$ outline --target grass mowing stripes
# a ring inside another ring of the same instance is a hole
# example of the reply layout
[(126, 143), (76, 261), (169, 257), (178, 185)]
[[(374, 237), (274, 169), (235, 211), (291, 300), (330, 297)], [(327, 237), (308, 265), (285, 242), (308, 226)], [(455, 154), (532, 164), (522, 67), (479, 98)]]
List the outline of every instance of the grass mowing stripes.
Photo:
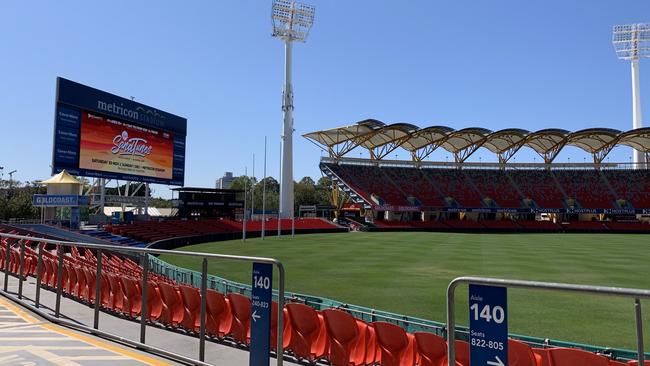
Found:
[[(397, 233), (350, 233), (299, 235), (293, 239), (269, 237), (264, 241), (259, 239), (230, 241), (187, 246), (183, 250), (217, 253), (273, 257), (281, 260), (287, 270), (287, 290), (326, 297), (369, 307), (444, 322), (446, 287), (453, 278), (468, 275), (650, 289), (650, 236), (627, 234), (474, 234), (401, 232)], [(612, 347), (636, 349), (633, 300), (513, 289), (509, 291), (509, 332)], [(251, 280), (251, 264), (228, 262), (210, 262), (210, 273), (248, 284)], [(467, 324), (467, 289), (457, 290), (459, 324)], [(163, 260), (183, 267), (200, 270), (200, 262), (187, 257), (161, 256)], [(650, 302), (644, 302), (646, 330), (650, 328)], [(646, 336), (646, 349), (650, 349), (650, 336)]]

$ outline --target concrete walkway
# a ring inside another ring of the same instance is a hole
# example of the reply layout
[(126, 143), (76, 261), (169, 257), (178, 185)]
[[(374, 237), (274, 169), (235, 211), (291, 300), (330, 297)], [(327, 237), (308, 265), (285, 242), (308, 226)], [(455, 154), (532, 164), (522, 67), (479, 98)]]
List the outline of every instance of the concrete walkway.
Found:
[(104, 366), (131, 365), (135, 366), (148, 365), (171, 365), (166, 361), (92, 337), (44, 321), (18, 307), (4, 297), (0, 297), (0, 365), (54, 365), (77, 366)]

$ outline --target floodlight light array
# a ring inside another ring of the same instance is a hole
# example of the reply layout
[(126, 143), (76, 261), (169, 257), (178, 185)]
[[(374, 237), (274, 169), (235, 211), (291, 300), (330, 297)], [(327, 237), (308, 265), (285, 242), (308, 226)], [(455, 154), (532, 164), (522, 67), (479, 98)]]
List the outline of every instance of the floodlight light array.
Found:
[(650, 23), (640, 23), (638, 24), (618, 25), (613, 27), (613, 35), (612, 40), (618, 59), (631, 60), (650, 57)]
[(272, 7), (273, 36), (289, 41), (305, 41), (313, 24), (315, 12), (315, 7), (311, 5), (285, 0), (274, 0)]

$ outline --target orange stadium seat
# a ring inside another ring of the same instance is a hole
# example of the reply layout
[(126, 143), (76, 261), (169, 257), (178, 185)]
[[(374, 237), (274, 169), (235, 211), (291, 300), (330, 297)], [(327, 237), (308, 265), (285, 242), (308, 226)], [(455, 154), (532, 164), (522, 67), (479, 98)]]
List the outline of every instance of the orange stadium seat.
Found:
[[(278, 324), (278, 303), (272, 300), (271, 321), (271, 330), (270, 343), (271, 349), (275, 351), (277, 348), (277, 338), (278, 334), (277, 330)], [(286, 308), (283, 311), (283, 348), (287, 348), (289, 346), (291, 338), (291, 323), (288, 318), (288, 312)]]
[(159, 319), (162, 312), (163, 304), (157, 283), (153, 281), (149, 280), (147, 283), (147, 313), (149, 321), (155, 321)]
[(445, 339), (432, 333), (426, 332), (415, 332), (413, 333), (415, 340), (418, 366), (441, 366), (447, 359), (447, 345)]
[(77, 297), (83, 300), (89, 300), (89, 295), (88, 284), (85, 276), (82, 269), (78, 266), (71, 266), (72, 271), (74, 271), (78, 285), (77, 288)]
[(120, 279), (124, 292), (125, 296), (124, 311), (128, 316), (134, 317), (138, 316), (141, 312), (142, 302), (141, 290), (137, 281), (130, 277), (121, 276)]
[(184, 285), (180, 285), (179, 288), (184, 305), (184, 314), (180, 325), (187, 330), (193, 332), (198, 332), (200, 327), (200, 319), (201, 299), (200, 294), (197, 288)]
[(327, 336), (323, 318), (312, 308), (306, 305), (297, 303), (290, 303), (286, 305), (292, 330), (289, 348), (298, 358), (313, 362), (326, 354), (327, 350)]
[(608, 358), (589, 352), (577, 349), (567, 348), (552, 348), (548, 350), (550, 365), (553, 366), (608, 366), (609, 362)]
[(227, 295), (233, 320), (230, 334), (236, 341), (243, 344), (247, 344), (250, 342), (251, 300), (246, 296), (236, 293), (231, 293)]
[(210, 336), (222, 338), (231, 331), (233, 319), (229, 306), (224, 295), (221, 293), (211, 289), (207, 289), (206, 296), (207, 317), (206, 322), (206, 331)]
[(365, 326), (347, 312), (336, 309), (326, 309), (322, 311), (325, 322), (327, 333), (329, 337), (329, 343), (328, 360), (335, 366), (359, 366), (365, 364), (367, 333), (367, 326)]
[[(508, 360), (509, 366), (537, 366), (539, 361), (538, 361), (538, 357), (534, 354), (531, 347), (525, 343), (512, 339), (508, 339)], [(539, 358), (541, 361), (541, 356)]]
[(551, 366), (549, 358), (548, 349), (538, 348), (532, 348), (533, 353), (534, 353), (539, 366)]
[(386, 366), (411, 366), (415, 364), (415, 341), (412, 335), (407, 333), (403, 328), (394, 324), (385, 322), (373, 322), (372, 326), (375, 330), (377, 342), (377, 346), (380, 350), (381, 355), (380, 358), (381, 365)]
[(464, 341), (456, 340), (455, 343), (455, 354), (456, 362), (457, 366), (470, 366), (470, 347), (469, 343)]
[(79, 267), (84, 276), (86, 285), (87, 293), (87, 298), (89, 302), (94, 302), (96, 293), (96, 273), (83, 264), (81, 267)]
[(115, 310), (113, 311), (121, 312), (125, 310), (124, 304), (125, 302), (125, 297), (124, 292), (120, 283), (119, 277), (113, 274), (108, 274), (108, 278), (109, 282), (111, 296), (110, 299), (110, 309)]
[(164, 282), (158, 283), (163, 304), (160, 319), (162, 323), (172, 327), (177, 327), (183, 319), (184, 313), (184, 307), (182, 298), (174, 286)]

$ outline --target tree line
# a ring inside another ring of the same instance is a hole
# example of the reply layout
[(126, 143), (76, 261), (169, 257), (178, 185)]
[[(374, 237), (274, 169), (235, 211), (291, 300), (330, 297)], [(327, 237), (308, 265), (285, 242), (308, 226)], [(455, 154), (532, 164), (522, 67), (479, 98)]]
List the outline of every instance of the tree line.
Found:
[[(264, 186), (264, 182), (266, 182), (266, 192), (265, 207), (267, 211), (277, 211), (279, 207), (280, 186), (277, 180), (272, 177), (268, 177), (264, 178), (259, 181), (254, 177), (248, 176), (241, 176), (234, 179), (231, 185), (230, 189), (246, 190), (248, 193), (246, 199), (250, 208), (253, 201), (252, 207), (257, 211), (262, 209), (262, 205)], [(294, 183), (294, 207), (296, 214), (300, 205), (330, 205), (331, 185), (330, 178), (322, 177), (316, 182), (310, 177), (304, 177), (299, 181)], [(239, 199), (244, 199), (243, 193)]]
[(32, 196), (35, 194), (46, 194), (46, 189), (36, 181), (23, 183), (16, 181), (0, 180), (0, 220), (7, 220), (14, 218), (35, 219), (40, 217), (40, 210), (32, 205)]

